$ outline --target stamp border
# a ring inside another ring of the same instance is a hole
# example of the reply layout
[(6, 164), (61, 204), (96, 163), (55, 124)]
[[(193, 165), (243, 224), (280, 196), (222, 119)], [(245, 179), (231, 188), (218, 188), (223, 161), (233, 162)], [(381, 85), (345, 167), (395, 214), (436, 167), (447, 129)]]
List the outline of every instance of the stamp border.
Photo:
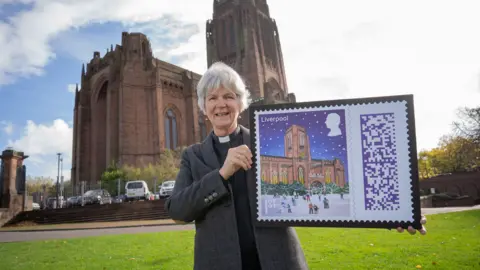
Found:
[[(415, 122), (414, 107), (414, 99), (413, 95), (395, 95), (393, 96), (385, 96), (362, 98), (320, 101), (274, 104), (267, 105), (263, 104), (252, 104), (249, 108), (249, 120), (251, 135), (250, 146), (253, 156), (253, 164), (252, 168), (254, 177), (251, 181), (255, 182), (250, 184), (248, 192), (251, 197), (251, 211), (253, 222), (256, 226), (263, 227), (284, 227), (288, 226), (301, 227), (340, 227), (363, 228), (392, 228), (401, 227), (405, 229), (411, 226), (419, 230), (422, 226), (420, 222), (421, 216), (417, 155)], [(411, 181), (410, 181), (412, 201), (412, 212), (413, 222), (405, 221), (358, 221), (330, 220), (318, 221), (308, 220), (290, 221), (277, 219), (268, 221), (264, 220), (258, 220), (259, 215), (257, 211), (259, 204), (257, 176), (257, 161), (256, 144), (257, 140), (255, 116), (257, 112), (263, 112), (268, 111), (305, 109), (317, 107), (332, 108), (340, 106), (349, 106), (388, 103), (393, 102), (406, 102), (406, 107), (407, 131), (409, 163)]]

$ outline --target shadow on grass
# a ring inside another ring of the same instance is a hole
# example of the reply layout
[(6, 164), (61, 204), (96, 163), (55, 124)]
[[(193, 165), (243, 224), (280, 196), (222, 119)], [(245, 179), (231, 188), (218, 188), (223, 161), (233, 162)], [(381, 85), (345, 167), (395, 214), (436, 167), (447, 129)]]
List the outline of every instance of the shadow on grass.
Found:
[(168, 257), (170, 258), (161, 258), (145, 262), (145, 264), (158, 266), (162, 266), (166, 264), (168, 264), (174, 261), (176, 259), (172, 257)]

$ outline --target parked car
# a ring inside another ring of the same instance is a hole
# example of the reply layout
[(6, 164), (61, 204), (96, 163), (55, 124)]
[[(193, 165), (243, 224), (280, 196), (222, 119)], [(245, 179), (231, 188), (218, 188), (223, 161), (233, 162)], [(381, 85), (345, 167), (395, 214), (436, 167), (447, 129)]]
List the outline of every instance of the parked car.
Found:
[(115, 203), (124, 203), (122, 202), (126, 201), (126, 196), (124, 195), (119, 195), (114, 197), (113, 196), (112, 202)]
[(130, 181), (126, 183), (125, 189), (126, 201), (143, 200), (149, 200), (150, 195), (150, 191), (146, 182), (147, 181), (140, 180), (136, 180), (138, 181)]
[(99, 190), (90, 190), (84, 193), (82, 197), (83, 197), (83, 201), (82, 205), (87, 205), (98, 204), (102, 205), (103, 204), (110, 204), (112, 203), (112, 199), (110, 194), (107, 190), (101, 189), (97, 189)]
[(40, 210), (40, 204), (33, 202), (32, 205), (32, 210)]
[(66, 203), (66, 207), (69, 208), (77, 207), (82, 205), (82, 200), (81, 202), (82, 196), (71, 196), (73, 197), (68, 197)]
[(44, 206), (44, 209), (52, 209), (63, 208), (66, 204), (64, 199), (63, 196), (59, 196), (59, 202), (60, 202), (57, 206), (57, 202), (56, 197), (48, 197)]
[(164, 181), (160, 186), (160, 190), (159, 195), (160, 193), (160, 198), (163, 198), (171, 196), (172, 193), (174, 188), (175, 182), (175, 180), (166, 180), (168, 181)]

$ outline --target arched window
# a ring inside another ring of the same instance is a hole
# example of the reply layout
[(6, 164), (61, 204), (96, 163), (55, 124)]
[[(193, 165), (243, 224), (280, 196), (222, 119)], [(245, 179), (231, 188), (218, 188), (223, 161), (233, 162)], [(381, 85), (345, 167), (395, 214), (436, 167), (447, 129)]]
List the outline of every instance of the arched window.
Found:
[(304, 133), (300, 133), (300, 137), (299, 142), (300, 140), (299, 144), (300, 142), (300, 147), (304, 147), (305, 145), (305, 135)]
[(292, 135), (293, 134), (289, 133), (287, 135), (287, 145), (288, 149), (291, 149), (292, 147)]
[(287, 180), (288, 175), (287, 170), (288, 169), (284, 168), (282, 170), (282, 181), (284, 184), (288, 184), (288, 178)]
[(203, 114), (199, 113), (198, 121), (199, 123), (200, 131), (201, 141), (202, 141), (206, 138), (207, 134), (206, 126), (205, 121)]
[(299, 166), (301, 167), (298, 167), (298, 181), (302, 184), (306, 183), (305, 182), (304, 175), (304, 171), (303, 167)]
[(177, 148), (178, 138), (178, 134), (176, 117), (174, 112), (170, 109), (168, 109), (165, 115), (165, 147), (173, 150)]
[(142, 52), (141, 52), (144, 57), (147, 53), (147, 47), (145, 42), (142, 42), (141, 47), (142, 45)]
[(329, 184), (330, 182), (331, 184), (331, 172), (330, 168), (327, 168), (325, 174), (325, 183)]
[(232, 16), (229, 17), (230, 31), (230, 47), (231, 49), (235, 49), (236, 41), (236, 34), (235, 23)]
[(222, 43), (224, 46), (224, 48), (228, 48), (228, 25), (226, 19), (225, 19), (223, 20), (222, 21), (222, 28), (223, 32), (222, 39)]

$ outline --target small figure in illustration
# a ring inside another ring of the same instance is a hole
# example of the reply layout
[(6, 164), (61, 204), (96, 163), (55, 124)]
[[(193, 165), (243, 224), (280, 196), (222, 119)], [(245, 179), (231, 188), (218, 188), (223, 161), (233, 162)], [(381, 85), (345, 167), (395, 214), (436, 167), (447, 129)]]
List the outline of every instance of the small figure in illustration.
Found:
[(289, 203), (287, 206), (288, 212), (288, 213), (292, 213), (291, 207)]
[(326, 197), (326, 195), (323, 200), (324, 205), (324, 209), (328, 209), (329, 207), (329, 201)]
[(309, 214), (313, 214), (313, 204), (311, 203), (310, 202), (308, 206), (309, 208)]
[(327, 135), (331, 137), (338, 136), (342, 135), (342, 132), (340, 128), (339, 129), (340, 121), (340, 116), (336, 113), (331, 113), (327, 116), (325, 124), (329, 130), (330, 128), (330, 132)]
[(320, 202), (321, 200), (321, 193), (318, 193), (318, 198)]
[(342, 199), (343, 201), (344, 197), (343, 195), (344, 195), (343, 191), (342, 190), (340, 193), (341, 200)]
[(319, 207), (315, 204), (313, 207), (314, 211), (314, 214), (318, 214)]
[(294, 205), (295, 207), (296, 203), (295, 199), (293, 196), (291, 199), (293, 207)]

